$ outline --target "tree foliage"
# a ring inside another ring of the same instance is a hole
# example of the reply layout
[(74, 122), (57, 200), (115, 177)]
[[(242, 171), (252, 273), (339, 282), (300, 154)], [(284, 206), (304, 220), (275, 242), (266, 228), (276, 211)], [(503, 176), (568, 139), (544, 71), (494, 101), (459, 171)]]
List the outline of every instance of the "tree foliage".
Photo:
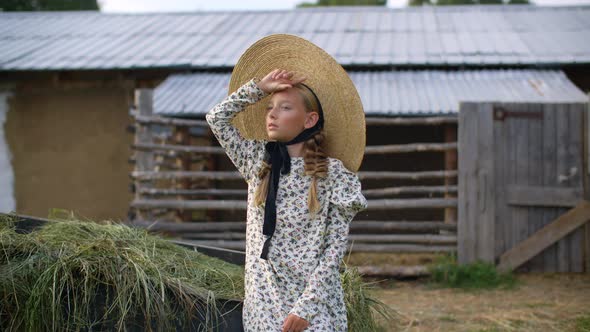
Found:
[(386, 0), (318, 0), (315, 2), (304, 2), (296, 5), (299, 7), (314, 7), (335, 6), (385, 6), (387, 2)]
[(530, 0), (408, 0), (408, 6), (436, 5), (471, 5), (482, 4), (486, 5), (499, 4), (531, 4)]
[(0, 11), (55, 11), (88, 10), (99, 10), (99, 6), (96, 0), (0, 0)]

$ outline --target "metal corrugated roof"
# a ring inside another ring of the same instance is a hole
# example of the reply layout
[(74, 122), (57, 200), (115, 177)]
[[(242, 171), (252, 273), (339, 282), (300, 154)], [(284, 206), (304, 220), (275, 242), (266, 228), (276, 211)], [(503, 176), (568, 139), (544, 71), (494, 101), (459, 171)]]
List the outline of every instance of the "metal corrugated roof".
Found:
[(232, 67), (249, 45), (266, 35), (274, 33), (291, 33), (310, 40), (323, 48), (344, 66), (351, 65), (506, 65), (590, 63), (590, 6), (573, 6), (551, 7), (523, 5), (437, 6), (394, 8), (370, 7), (324, 7), (274, 11), (206, 11), (187, 13), (166, 13), (128, 14), (81, 11), (77, 12), (0, 12), (0, 70), (123, 69), (165, 67), (180, 67), (204, 69), (215, 67)]
[[(556, 70), (484, 70), (462, 71), (444, 71), (422, 70), (424, 71), (348, 72), (360, 95), (367, 116), (408, 116), (436, 114), (441, 115), (456, 115), (460, 101), (543, 102), (588, 102), (588, 97), (566, 77), (562, 71)], [(228, 88), (231, 74), (218, 73), (173, 74), (155, 89), (154, 112), (161, 115), (195, 117), (203, 117), (206, 112), (227, 96)]]

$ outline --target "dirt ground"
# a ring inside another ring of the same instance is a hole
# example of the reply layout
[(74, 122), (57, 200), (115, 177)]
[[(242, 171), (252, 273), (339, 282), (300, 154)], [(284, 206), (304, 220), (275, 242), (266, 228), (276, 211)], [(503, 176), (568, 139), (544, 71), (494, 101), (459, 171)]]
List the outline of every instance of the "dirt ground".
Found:
[[(366, 279), (376, 282), (375, 296), (396, 311), (396, 321), (388, 322), (380, 321), (387, 327), (387, 331), (484, 331), (488, 332), (503, 331), (563, 331), (590, 332), (590, 274), (566, 273), (544, 273), (542, 274), (517, 274), (517, 285), (512, 289), (468, 291), (448, 288), (436, 288), (424, 278), (409, 280), (399, 280), (380, 278)], [(409, 258), (405, 256), (404, 260), (413, 263), (430, 260), (419, 255)], [(580, 324), (575, 322), (581, 317), (585, 317), (584, 328), (580, 329)], [(350, 257), (351, 261), (362, 259), (366, 263), (366, 258)]]

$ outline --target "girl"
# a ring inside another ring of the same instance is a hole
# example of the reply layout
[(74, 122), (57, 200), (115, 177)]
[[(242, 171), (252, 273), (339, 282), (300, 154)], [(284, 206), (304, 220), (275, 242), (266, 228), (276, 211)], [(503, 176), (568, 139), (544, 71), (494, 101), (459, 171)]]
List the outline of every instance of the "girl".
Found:
[[(274, 69), (261, 79), (253, 77), (206, 113), (206, 119), (219, 142), (248, 185), (246, 241), (245, 292), (243, 311), (243, 323), (245, 331), (347, 331), (347, 314), (339, 271), (341, 261), (347, 248), (349, 225), (356, 213), (367, 208), (367, 202), (361, 191), (361, 185), (357, 175), (346, 168), (340, 159), (329, 157), (324, 149), (324, 112), (318, 96), (303, 82), (306, 78), (293, 71)], [(230, 121), (248, 106), (266, 98), (265, 116), (266, 140), (246, 139)]]

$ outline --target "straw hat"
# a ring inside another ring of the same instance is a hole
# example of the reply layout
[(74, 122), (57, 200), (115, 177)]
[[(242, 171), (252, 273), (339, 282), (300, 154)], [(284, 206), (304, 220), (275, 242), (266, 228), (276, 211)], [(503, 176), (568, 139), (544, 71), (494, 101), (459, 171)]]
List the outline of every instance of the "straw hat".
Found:
[[(340, 64), (324, 50), (306, 39), (291, 34), (272, 34), (260, 39), (250, 46), (241, 56), (233, 70), (229, 86), (228, 95), (253, 78), (262, 78), (274, 69), (279, 68), (305, 75), (306, 79), (303, 83), (309, 86), (315, 93), (321, 102), (324, 116), (324, 131), (326, 138), (324, 142), (324, 147), (329, 157), (340, 159), (346, 168), (353, 172), (357, 172), (362, 162), (366, 141), (365, 115), (360, 97), (352, 81)], [(246, 139), (269, 140), (265, 127), (266, 106), (270, 95), (257, 102), (248, 106), (233, 119), (233, 124)]]

